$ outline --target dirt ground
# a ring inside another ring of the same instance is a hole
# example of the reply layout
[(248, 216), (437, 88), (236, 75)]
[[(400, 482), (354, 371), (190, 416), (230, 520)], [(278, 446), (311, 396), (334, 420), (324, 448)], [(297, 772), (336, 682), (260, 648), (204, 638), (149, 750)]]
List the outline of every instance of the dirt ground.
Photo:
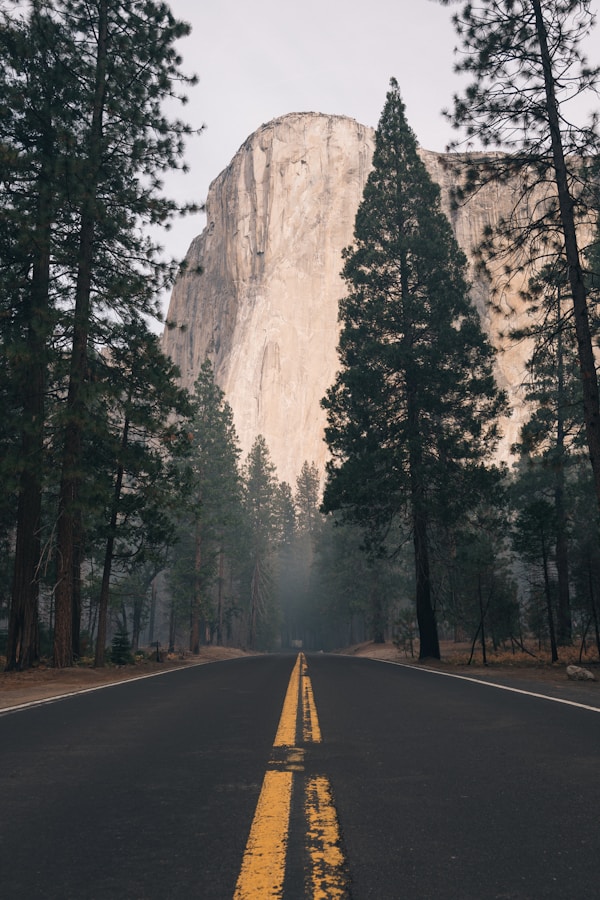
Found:
[[(579, 664), (576, 653), (564, 654), (559, 663), (552, 664), (542, 657), (536, 659), (525, 654), (514, 655), (507, 653), (489, 656), (487, 666), (482, 665), (480, 651), (475, 656), (471, 665), (467, 665), (470, 648), (467, 644), (441, 643), (442, 661), (428, 660), (422, 663), (390, 643), (378, 644), (368, 642), (338, 651), (346, 655), (360, 656), (417, 666), (535, 691), (600, 706), (600, 662), (584, 660), (582, 665), (594, 673), (596, 681), (574, 682), (568, 679), (565, 669), (569, 663)], [(203, 647), (199, 656), (171, 657), (163, 662), (148, 660), (129, 666), (95, 669), (87, 664), (65, 669), (56, 669), (44, 665), (22, 672), (0, 672), (0, 710), (71, 693), (88, 690), (105, 685), (184, 666), (197, 665), (247, 655), (244, 651), (232, 648), (216, 647)]]

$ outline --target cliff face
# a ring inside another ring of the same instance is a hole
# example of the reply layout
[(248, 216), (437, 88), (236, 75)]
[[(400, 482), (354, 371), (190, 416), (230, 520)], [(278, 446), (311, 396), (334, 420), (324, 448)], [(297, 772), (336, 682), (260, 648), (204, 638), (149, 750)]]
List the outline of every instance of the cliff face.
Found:
[[(246, 141), (227, 168), (212, 182), (207, 199), (207, 227), (188, 249), (186, 272), (175, 282), (162, 345), (181, 369), (183, 382), (190, 388), (206, 356), (213, 362), (217, 379), (231, 406), (244, 455), (258, 434), (264, 435), (280, 478), (294, 486), (304, 459), (323, 468), (327, 453), (323, 438), (325, 418), (319, 404), (337, 372), (338, 301), (344, 294), (341, 251), (352, 242), (355, 215), (372, 162), (374, 131), (346, 117), (307, 113), (286, 115), (263, 126)], [(469, 259), (485, 225), (508, 212), (511, 195), (491, 188), (478, 194), (467, 207), (451, 212), (448, 199), (451, 178), (443, 164), (445, 155), (422, 151), (422, 156), (433, 178), (440, 184), (444, 206), (459, 242)], [(472, 295), (486, 331), (497, 348), (505, 348), (504, 333), (522, 319), (523, 312), (515, 284), (503, 299), (504, 310), (499, 312), (490, 305), (488, 285), (474, 278)], [(497, 371), (499, 384), (509, 390), (516, 414), (505, 425), (505, 449), (516, 436), (521, 416), (519, 394), (528, 349), (522, 345), (499, 353)]]

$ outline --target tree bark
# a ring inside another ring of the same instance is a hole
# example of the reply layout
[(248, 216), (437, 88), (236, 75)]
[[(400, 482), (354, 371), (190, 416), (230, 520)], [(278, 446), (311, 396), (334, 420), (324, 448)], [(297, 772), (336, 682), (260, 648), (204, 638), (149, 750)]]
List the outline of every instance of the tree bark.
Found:
[(557, 643), (562, 646), (570, 646), (572, 639), (572, 626), (570, 602), (568, 545), (567, 534), (567, 519), (565, 507), (565, 474), (564, 467), (565, 461), (564, 408), (564, 365), (561, 324), (561, 300), (559, 287), (557, 301), (558, 306), (557, 311), (558, 328), (557, 343), (557, 381), (558, 385), (556, 462), (555, 473), (555, 488), (554, 493), (557, 528), (556, 541), (556, 561), (558, 584), (558, 604)]
[(26, 298), (24, 311), (27, 323), (26, 367), (22, 376), (24, 393), (22, 414), (21, 453), (22, 468), (19, 486), (15, 554), (11, 606), (9, 618), (6, 671), (27, 668), (39, 658), (38, 602), (39, 596), (39, 572), (41, 544), (42, 478), (44, 459), (45, 400), (48, 360), (48, 336), (50, 325), (49, 287), (50, 280), (51, 231), (53, 214), (52, 185), (53, 181), (51, 123), (47, 121), (48, 144), (44, 149), (44, 157), (38, 181), (38, 200), (35, 236), (36, 255), (34, 259), (30, 295)]
[(481, 573), (478, 573), (478, 598), (480, 617), (480, 630), (483, 666), (487, 666), (487, 662), (486, 643), (484, 621), (485, 623), (485, 614), (487, 610), (484, 610), (483, 601), (481, 582)]
[(373, 642), (377, 644), (381, 644), (385, 642), (385, 628), (384, 611), (380, 588), (376, 576), (374, 583), (371, 589), (370, 602), (370, 606), (372, 622), (372, 630)]
[(558, 662), (558, 656), (553, 614), (550, 582), (548, 570), (548, 562), (545, 535), (542, 528), (541, 535), (541, 543), (543, 567), (548, 626), (551, 646), (551, 656), (552, 662)]
[(217, 645), (222, 647), (223, 641), (224, 604), (224, 558), (225, 556), (222, 544), (219, 549), (219, 572), (218, 581), (217, 604)]
[(202, 602), (201, 575), (202, 553), (202, 533), (200, 521), (196, 523), (195, 545), (194, 568), (194, 582), (191, 614), (190, 631), (190, 651), (197, 656), (200, 650), (200, 621)]
[(63, 455), (57, 536), (57, 573), (54, 654), (54, 666), (59, 667), (72, 666), (73, 606), (79, 587), (77, 583), (80, 579), (79, 554), (75, 546), (82, 541), (80, 518), (77, 511), (80, 497), (80, 479), (78, 474), (81, 464), (85, 408), (85, 387), (87, 372), (87, 353), (90, 325), (90, 307), (95, 225), (97, 214), (97, 191), (101, 164), (108, 44), (108, 0), (100, 0), (99, 5), (95, 90), (88, 150), (88, 178), (82, 203), (75, 303), (73, 341), (67, 403), (67, 419)]
[(407, 372), (407, 416), (409, 424), (409, 457), (415, 567), (416, 593), (416, 608), (420, 642), (419, 659), (440, 658), (440, 652), (436, 620), (431, 597), (431, 585), (427, 528), (427, 515), (425, 504), (419, 426), (419, 415), (416, 390), (410, 383), (411, 380)]
[(440, 659), (440, 652), (436, 619), (431, 600), (431, 586), (429, 560), (429, 551), (426, 530), (426, 520), (424, 511), (418, 507), (413, 509), (413, 522), (416, 578), (416, 603), (420, 640), (419, 659), (433, 658)]
[[(105, 652), (108, 618), (108, 611), (110, 592), (110, 582), (114, 552), (114, 545), (117, 529), (118, 511), (124, 473), (124, 468), (122, 460), (118, 466), (116, 474), (108, 536), (106, 545), (103, 572), (98, 610), (98, 627), (94, 667), (103, 667), (105, 663)], [(123, 454), (128, 443), (129, 421), (126, 417), (124, 424), (121, 442), (121, 453)]]
[(561, 223), (565, 244), (565, 252), (573, 304), (574, 318), (583, 395), (583, 404), (587, 443), (593, 473), (597, 503), (600, 509), (600, 399), (587, 302), (587, 294), (576, 231), (573, 199), (571, 195), (560, 126), (560, 120), (550, 53), (548, 47), (547, 34), (542, 14), (541, 0), (531, 0), (534, 11), (544, 76), (548, 122), (550, 131), (553, 162), (558, 196)]

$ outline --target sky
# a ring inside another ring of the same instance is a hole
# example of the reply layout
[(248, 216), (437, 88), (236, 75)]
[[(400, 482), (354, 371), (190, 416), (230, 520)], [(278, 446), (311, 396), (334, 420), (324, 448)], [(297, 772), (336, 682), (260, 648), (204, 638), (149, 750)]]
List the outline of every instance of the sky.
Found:
[[(206, 126), (202, 134), (189, 140), (186, 156), (189, 173), (168, 177), (166, 192), (177, 199), (204, 202), (210, 182), (226, 167), (247, 137), (269, 120), (288, 113), (310, 111), (351, 116), (362, 124), (377, 127), (391, 76), (397, 79), (406, 106), (408, 121), (425, 149), (443, 151), (451, 136), (451, 128), (441, 115), (441, 108), (450, 106), (457, 79), (452, 73), (455, 38), (450, 9), (432, 0), (276, 0), (169, 0), (174, 16), (192, 24), (192, 34), (178, 44), (186, 73), (196, 73), (200, 83), (187, 91), (190, 102), (176, 113), (195, 127)], [(205, 222), (201, 214), (176, 221), (168, 234), (160, 237), (169, 255), (183, 258), (192, 239), (201, 232)]]

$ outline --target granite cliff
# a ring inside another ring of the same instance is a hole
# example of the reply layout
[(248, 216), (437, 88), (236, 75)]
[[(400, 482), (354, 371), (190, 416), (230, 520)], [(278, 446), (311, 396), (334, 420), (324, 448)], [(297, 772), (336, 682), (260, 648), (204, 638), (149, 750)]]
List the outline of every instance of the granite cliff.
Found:
[[(206, 356), (212, 360), (217, 379), (231, 406), (244, 455), (258, 434), (264, 434), (280, 478), (294, 486), (304, 459), (323, 468), (327, 453), (323, 438), (325, 418), (319, 402), (337, 372), (338, 302), (345, 292), (340, 275), (342, 249), (352, 242), (355, 215), (370, 168), (374, 144), (374, 131), (347, 117), (307, 113), (286, 115), (261, 127), (245, 142), (226, 169), (211, 184), (206, 203), (207, 225), (188, 250), (185, 271), (174, 284), (162, 345), (181, 369), (184, 385), (191, 386)], [(510, 346), (503, 335), (524, 317), (517, 283), (503, 296), (500, 310), (490, 303), (489, 284), (472, 273), (472, 297), (491, 341), (498, 348), (497, 379), (510, 393), (514, 414), (504, 425), (503, 455), (517, 435), (522, 414), (519, 390), (528, 353), (525, 345)], [(508, 212), (512, 199), (510, 190), (491, 187), (478, 193), (465, 207), (451, 211), (449, 200), (452, 176), (444, 165), (444, 154), (421, 151), (428, 170), (441, 187), (443, 204), (459, 242), (469, 259), (484, 227)]]

